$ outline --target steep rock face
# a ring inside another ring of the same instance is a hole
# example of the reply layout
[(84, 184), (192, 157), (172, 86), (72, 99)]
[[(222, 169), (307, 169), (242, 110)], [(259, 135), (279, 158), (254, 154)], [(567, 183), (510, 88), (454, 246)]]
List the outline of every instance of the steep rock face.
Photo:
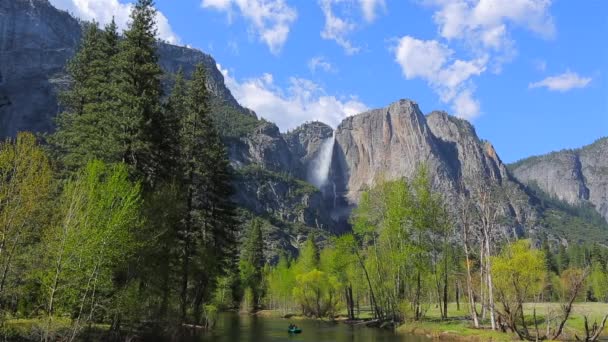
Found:
[(66, 13), (56, 10), (46, 1), (11, 0), (9, 1), (0, 1), (0, 137), (13, 136), (20, 130), (47, 131), (52, 128), (52, 118), (58, 109), (56, 98), (57, 89), (66, 82), (63, 72), (67, 60), (74, 54), (74, 50), (80, 39), (80, 24)]
[(535, 185), (545, 192), (569, 203), (575, 205), (585, 202), (591, 203), (600, 214), (608, 220), (608, 138), (603, 138), (590, 145), (574, 150), (567, 150), (551, 153), (546, 155), (528, 158), (510, 165), (513, 175), (522, 182)]
[(329, 125), (319, 122), (306, 123), (295, 129), (283, 135), (284, 138), (294, 158), (298, 160), (301, 165), (301, 169), (297, 176), (304, 179), (310, 179), (314, 168), (320, 167), (317, 162), (324, 143), (328, 143), (328, 139), (332, 139), (333, 130)]
[(240, 143), (236, 144), (237, 147), (231, 157), (233, 164), (239, 166), (251, 164), (257, 164), (271, 171), (292, 174), (298, 174), (300, 167), (299, 162), (292, 154), (287, 144), (280, 133), (278, 128), (275, 124), (268, 122), (262, 122), (255, 130), (246, 137), (240, 139)]
[(236, 183), (237, 193), (236, 202), (258, 215), (265, 216), (270, 216), (285, 222), (300, 223), (307, 226), (330, 230), (332, 227), (328, 212), (322, 202), (323, 201), (321, 193), (311, 185), (288, 175), (270, 172), (265, 169), (255, 166), (251, 166), (240, 170)]
[(218, 70), (216, 61), (211, 56), (200, 51), (184, 47), (161, 43), (158, 46), (159, 62), (163, 70), (168, 74), (175, 74), (181, 69), (185, 75), (191, 75), (199, 63), (203, 64), (207, 71), (207, 87), (210, 92), (218, 100), (223, 103), (238, 109), (244, 114), (256, 117), (255, 112), (243, 107), (239, 104), (225, 85), (222, 73)]
[(467, 121), (451, 116), (444, 112), (434, 111), (426, 117), (428, 125), (435, 137), (439, 140), (438, 144), (440, 148), (442, 155), (451, 168), (455, 173), (456, 179), (462, 179), (466, 184), (474, 181), (480, 177), (484, 178), (488, 178), (499, 183), (508, 178), (506, 168), (498, 156), (492, 145), (488, 142), (484, 142), (480, 141), (473, 126)]
[(451, 168), (440, 157), (440, 152), (434, 137), (416, 103), (408, 100), (402, 100), (391, 104), (388, 108), (377, 109), (347, 118), (339, 125), (336, 131), (336, 145), (334, 150), (335, 154), (332, 169), (332, 179), (339, 184), (339, 190), (350, 203), (358, 203), (361, 192), (373, 185), (379, 178), (392, 179), (412, 176), (420, 165), (426, 164), (433, 175), (433, 179), (438, 187), (444, 189), (454, 188)]

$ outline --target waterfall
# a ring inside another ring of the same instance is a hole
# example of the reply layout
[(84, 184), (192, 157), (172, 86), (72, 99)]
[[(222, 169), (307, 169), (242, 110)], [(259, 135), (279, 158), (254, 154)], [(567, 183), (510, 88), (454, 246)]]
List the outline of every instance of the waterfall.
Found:
[(315, 186), (320, 189), (327, 184), (332, 158), (335, 141), (335, 130), (331, 137), (326, 139), (322, 144), (320, 148), (319, 153), (317, 157), (311, 165), (311, 170), (309, 170), (309, 181)]

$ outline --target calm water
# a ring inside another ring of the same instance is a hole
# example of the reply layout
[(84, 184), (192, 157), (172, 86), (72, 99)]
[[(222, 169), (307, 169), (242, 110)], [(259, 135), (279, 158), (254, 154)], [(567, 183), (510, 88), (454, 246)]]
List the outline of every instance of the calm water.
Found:
[(197, 341), (212, 342), (257, 342), (300, 341), (323, 342), (425, 342), (430, 340), (417, 336), (407, 336), (395, 334), (393, 332), (376, 328), (368, 328), (364, 326), (351, 326), (341, 323), (331, 323), (312, 320), (304, 320), (292, 321), (303, 330), (301, 334), (289, 335), (287, 329), (290, 321), (286, 319), (251, 316), (226, 313), (221, 316), (214, 331), (205, 335)]

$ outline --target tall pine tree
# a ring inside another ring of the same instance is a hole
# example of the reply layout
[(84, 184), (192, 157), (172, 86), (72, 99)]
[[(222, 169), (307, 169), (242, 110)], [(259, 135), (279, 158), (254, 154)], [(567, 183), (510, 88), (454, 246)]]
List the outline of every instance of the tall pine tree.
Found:
[(264, 244), (262, 232), (262, 221), (258, 218), (254, 218), (251, 222), (251, 226), (249, 230), (245, 241), (242, 246), (241, 258), (239, 264), (242, 285), (244, 289), (249, 288), (253, 294), (253, 299), (254, 309), (258, 308), (262, 294), (263, 286), (262, 282), (263, 278), (263, 268), (265, 263), (264, 254)]
[(116, 137), (119, 131), (116, 125), (117, 105), (116, 69), (113, 63), (118, 51), (118, 36), (115, 24), (113, 20), (103, 31), (98, 28), (96, 23), (86, 24), (81, 46), (76, 55), (68, 65), (68, 73), (72, 80), (70, 88), (61, 94), (60, 99), (64, 110), (57, 118), (57, 132), (48, 139), (67, 171), (75, 171), (83, 167), (89, 160), (96, 159), (103, 160), (107, 162), (117, 162), (122, 159), (119, 152), (120, 146), (116, 141)]
[(204, 65), (198, 64), (189, 85), (185, 105), (185, 114), (181, 117), (180, 154), (186, 198), (186, 216), (180, 236), (182, 249), (180, 300), (182, 320), (186, 320), (189, 315), (188, 305), (192, 307), (192, 319), (198, 323), (202, 319), (202, 306), (210, 301), (217, 277), (223, 273), (234, 254), (235, 239), (234, 235), (236, 226), (234, 206), (231, 199), (233, 193), (229, 161), (223, 144), (211, 118), (209, 106), (209, 95), (206, 85), (206, 77)]
[(162, 71), (158, 63), (157, 47), (156, 11), (153, 0), (138, 0), (134, 6), (131, 15), (131, 22), (128, 29), (124, 33), (124, 38), (120, 44), (120, 52), (117, 59), (120, 77), (119, 81), (121, 110), (120, 125), (123, 131), (124, 142), (123, 161), (132, 166), (136, 175), (142, 177), (146, 186), (150, 189), (164, 175), (162, 159), (165, 149), (163, 142), (164, 131), (161, 101), (162, 92), (161, 81)]

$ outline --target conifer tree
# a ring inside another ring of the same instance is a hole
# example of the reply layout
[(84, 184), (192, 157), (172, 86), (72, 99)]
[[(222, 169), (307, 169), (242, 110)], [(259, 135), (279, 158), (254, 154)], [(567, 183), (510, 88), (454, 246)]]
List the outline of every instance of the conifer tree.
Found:
[(84, 166), (89, 160), (98, 159), (110, 162), (119, 162), (121, 157), (117, 151), (121, 148), (115, 141), (118, 130), (115, 120), (116, 110), (116, 97), (115, 68), (112, 62), (118, 50), (118, 36), (116, 32), (116, 26), (113, 22), (106, 27), (107, 31), (102, 31), (98, 28), (96, 23), (87, 24), (80, 49), (68, 66), (68, 72), (72, 79), (72, 83), (68, 91), (61, 94), (61, 102), (65, 110), (57, 118), (57, 131), (49, 140), (67, 170), (74, 171)]
[(183, 168), (183, 181), (186, 197), (186, 212), (183, 228), (180, 235), (182, 252), (180, 301), (182, 320), (187, 318), (187, 303), (191, 302), (193, 311), (192, 315), (195, 322), (200, 322), (203, 305), (210, 299), (217, 276), (223, 274), (225, 269), (234, 253), (234, 232), (236, 227), (234, 206), (230, 199), (233, 193), (229, 161), (223, 144), (210, 116), (208, 91), (206, 87), (206, 78), (204, 66), (200, 63), (196, 68), (188, 88), (185, 104), (185, 115), (181, 115), (180, 154), (180, 164)]
[(117, 59), (120, 77), (119, 81), (121, 110), (120, 126), (123, 130), (124, 143), (123, 161), (132, 166), (137, 176), (143, 177), (144, 183), (148, 188), (152, 187), (163, 173), (160, 157), (165, 152), (163, 142), (164, 129), (161, 102), (162, 91), (161, 82), (162, 71), (158, 63), (156, 36), (157, 32), (155, 20), (156, 12), (153, 0), (138, 0), (134, 6), (131, 15), (131, 22), (128, 29), (124, 33), (124, 38), (120, 44), (120, 52)]
[(252, 290), (253, 294), (254, 309), (256, 309), (262, 296), (262, 286), (264, 261), (264, 243), (262, 233), (262, 221), (257, 218), (253, 219), (245, 241), (242, 247), (242, 254), (239, 266), (243, 288), (249, 288)]

